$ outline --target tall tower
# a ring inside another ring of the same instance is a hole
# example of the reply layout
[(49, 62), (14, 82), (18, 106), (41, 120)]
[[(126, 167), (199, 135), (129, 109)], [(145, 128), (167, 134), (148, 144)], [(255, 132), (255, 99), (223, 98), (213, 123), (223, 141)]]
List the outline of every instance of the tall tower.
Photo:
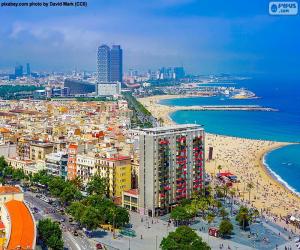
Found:
[(203, 127), (193, 124), (185, 124), (166, 127), (159, 127), (139, 130), (139, 151), (140, 155), (139, 178), (139, 202), (140, 212), (151, 216), (155, 216), (170, 212), (172, 206), (178, 203), (183, 199), (187, 199), (191, 198), (194, 192), (200, 193), (204, 192), (205, 157), (204, 150), (204, 131)]
[(110, 72), (110, 50), (109, 46), (105, 45), (102, 45), (98, 47), (97, 60), (97, 79), (98, 83), (104, 82), (102, 83), (107, 83), (111, 81)]
[(15, 66), (15, 76), (18, 77), (22, 77), (23, 75), (23, 66), (18, 64)]
[(120, 45), (113, 45), (111, 51), (110, 55), (111, 55), (110, 59), (111, 65), (110, 64), (111, 76), (111, 81), (114, 82), (122, 82), (123, 65), (122, 58), (123, 60), (123, 55), (122, 50)]
[(29, 77), (31, 74), (30, 64), (28, 62), (26, 65), (26, 73)]

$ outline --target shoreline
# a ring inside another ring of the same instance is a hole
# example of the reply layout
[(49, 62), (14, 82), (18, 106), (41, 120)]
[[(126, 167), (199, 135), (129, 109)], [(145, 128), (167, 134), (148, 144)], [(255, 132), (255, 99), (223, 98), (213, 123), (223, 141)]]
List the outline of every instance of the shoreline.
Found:
[[(214, 146), (214, 155), (215, 159), (211, 161), (207, 161), (206, 165), (207, 173), (215, 175), (218, 165), (224, 166), (222, 170), (226, 170), (236, 174), (241, 182), (233, 185), (238, 189), (238, 197), (242, 200), (247, 202), (258, 209), (267, 211), (278, 216), (292, 214), (300, 210), (300, 196), (291, 190), (272, 174), (265, 164), (264, 160), (267, 154), (276, 149), (293, 144), (295, 143), (249, 139), (229, 136), (206, 133), (206, 149), (210, 146)], [(165, 125), (177, 124), (171, 118), (171, 114), (176, 111), (171, 107), (159, 103), (160, 100), (174, 98), (183, 98), (179, 95), (169, 95), (165, 96), (155, 96), (143, 98), (139, 98), (139, 101), (152, 113), (154, 117), (163, 119)], [(251, 193), (251, 202), (248, 201), (248, 191), (245, 185), (250, 182), (254, 183), (254, 187)]]
[(274, 172), (267, 163), (266, 158), (268, 154), (275, 150), (292, 145), (300, 145), (297, 143), (289, 143), (289, 144), (281, 146), (271, 149), (264, 153), (261, 159), (262, 164), (265, 169), (265, 170), (270, 177), (271, 178), (272, 178), (280, 184), (289, 192), (291, 192), (299, 197), (300, 197), (300, 192), (299, 192), (294, 188), (290, 186), (287, 182), (282, 179), (282, 177)]

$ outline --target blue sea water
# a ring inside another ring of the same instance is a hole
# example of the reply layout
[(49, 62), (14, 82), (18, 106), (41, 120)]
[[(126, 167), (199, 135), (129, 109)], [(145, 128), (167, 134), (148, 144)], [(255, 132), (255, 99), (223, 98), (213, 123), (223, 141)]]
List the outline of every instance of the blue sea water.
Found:
[[(178, 123), (195, 123), (204, 125), (206, 131), (213, 133), (247, 138), (291, 142), (300, 142), (300, 82), (293, 80), (283, 80), (251, 79), (241, 81), (237, 83), (236, 87), (244, 87), (256, 93), (260, 98), (256, 99), (242, 100), (229, 99), (225, 97), (199, 97), (164, 100), (160, 103), (172, 106), (213, 105), (259, 105), (274, 108), (280, 110), (276, 112), (244, 111), (178, 111), (170, 115), (173, 120)], [(266, 156), (266, 164), (276, 177), (295, 191), (300, 192), (300, 178), (295, 173), (300, 173), (300, 145), (292, 145), (273, 151)], [(283, 163), (290, 163), (288, 165)]]

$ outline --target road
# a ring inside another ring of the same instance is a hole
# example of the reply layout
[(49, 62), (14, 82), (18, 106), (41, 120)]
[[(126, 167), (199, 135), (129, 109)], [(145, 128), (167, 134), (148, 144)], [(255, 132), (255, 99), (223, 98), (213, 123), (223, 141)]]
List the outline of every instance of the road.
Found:
[(90, 250), (94, 250), (95, 246), (93, 242), (82, 233), (78, 236), (74, 236), (71, 232), (73, 232), (73, 227), (69, 222), (67, 216), (61, 214), (56, 212), (52, 213), (46, 213), (50, 210), (54, 210), (56, 209), (49, 204), (36, 197), (36, 194), (29, 192), (25, 192), (25, 202), (31, 207), (35, 207), (39, 209), (38, 213), (34, 213), (35, 220), (37, 221), (44, 218), (48, 217), (55, 221), (60, 221), (64, 218), (65, 222), (61, 223), (61, 229), (62, 227), (64, 245), (65, 249), (80, 250), (80, 249), (85, 250), (85, 249)]

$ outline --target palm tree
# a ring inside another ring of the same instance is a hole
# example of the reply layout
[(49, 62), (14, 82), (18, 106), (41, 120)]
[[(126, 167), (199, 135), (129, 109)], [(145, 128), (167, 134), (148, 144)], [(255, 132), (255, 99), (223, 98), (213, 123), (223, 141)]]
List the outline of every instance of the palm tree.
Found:
[(219, 164), (217, 168), (219, 171), (219, 175), (221, 170), (222, 170), (222, 166), (220, 165)]
[(224, 193), (225, 201), (229, 190), (228, 186), (226, 184), (222, 186), (222, 188)]
[(205, 212), (208, 208), (208, 204), (207, 200), (203, 197), (200, 198), (195, 200), (194, 199), (192, 203), (194, 203), (194, 206), (201, 211), (203, 217)]
[(197, 208), (193, 202), (192, 204), (188, 205), (185, 206), (185, 209), (188, 214), (189, 214), (190, 218), (194, 218), (196, 216), (198, 208), (197, 210)]
[(115, 208), (114, 206), (109, 209), (109, 210), (112, 216), (112, 221), (113, 219), (112, 223), (113, 231), (113, 239), (115, 239), (115, 225), (116, 211), (117, 213), (116, 206)]
[(247, 211), (241, 211), (240, 214), (240, 219), (242, 222), (242, 226), (243, 230), (245, 230), (246, 222), (249, 221), (249, 215)]
[(233, 204), (233, 197), (235, 196), (236, 192), (235, 188), (233, 188), (228, 192), (230, 192), (231, 198), (231, 214), (232, 216)]
[(253, 183), (252, 184), (251, 182), (247, 184), (247, 188), (249, 193), (249, 202), (250, 204), (250, 200), (251, 188), (252, 190), (254, 186)]
[(159, 125), (162, 126), (163, 126), (164, 122), (163, 118), (161, 116), (158, 120)]
[(216, 216), (212, 213), (208, 213), (206, 217), (206, 222), (207, 220), (209, 227), (210, 225), (214, 220)]

